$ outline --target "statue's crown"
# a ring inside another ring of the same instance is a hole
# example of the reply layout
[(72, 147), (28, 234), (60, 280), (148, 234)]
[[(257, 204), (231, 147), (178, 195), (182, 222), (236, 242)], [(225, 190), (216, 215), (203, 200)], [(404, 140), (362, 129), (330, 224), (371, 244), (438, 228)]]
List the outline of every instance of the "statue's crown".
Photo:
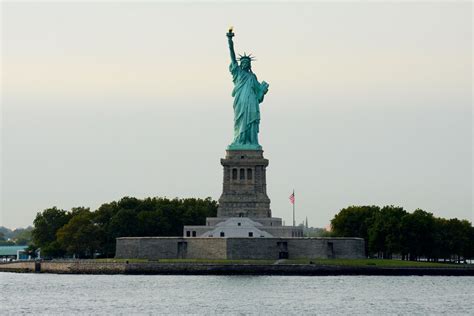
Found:
[(244, 55), (240, 55), (240, 53), (238, 59), (240, 61), (244, 59), (248, 59), (248, 60), (252, 61), (256, 60), (255, 57), (250, 54), (248, 56), (244, 51)]

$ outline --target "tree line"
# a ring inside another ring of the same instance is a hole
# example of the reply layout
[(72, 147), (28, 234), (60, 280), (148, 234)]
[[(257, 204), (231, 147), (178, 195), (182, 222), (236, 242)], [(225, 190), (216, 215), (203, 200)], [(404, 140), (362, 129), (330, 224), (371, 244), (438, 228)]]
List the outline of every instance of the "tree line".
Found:
[(466, 220), (437, 218), (431, 213), (418, 209), (411, 213), (405, 211), (402, 207), (388, 206), (383, 207), (375, 206), (351, 206), (341, 210), (331, 221), (331, 236), (350, 237), (360, 237), (366, 240), (366, 255), (387, 258), (391, 258), (395, 255), (399, 255), (404, 260), (413, 260), (425, 259), (431, 261), (460, 261), (474, 258), (474, 229), (471, 223)]
[(97, 256), (104, 257), (113, 257), (115, 253), (115, 239), (119, 237), (168, 236), (182, 236), (183, 225), (205, 225), (205, 217), (215, 217), (217, 212), (217, 202), (210, 198), (202, 199), (189, 198), (183, 199), (152, 198), (140, 199), (129, 197), (125, 197), (120, 200), (104, 204), (94, 211), (84, 207), (75, 207), (68, 211), (54, 207), (38, 212), (34, 220), (34, 227), (32, 231), (32, 243), (30, 247), (30, 252), (40, 248), (43, 257), (56, 257), (73, 256), (77, 258), (89, 258)]
[(31, 240), (31, 235), (32, 227), (23, 228), (19, 228), (12, 230), (2, 226), (0, 226), (0, 246), (6, 246), (21, 245), (21, 246), (29, 244)]

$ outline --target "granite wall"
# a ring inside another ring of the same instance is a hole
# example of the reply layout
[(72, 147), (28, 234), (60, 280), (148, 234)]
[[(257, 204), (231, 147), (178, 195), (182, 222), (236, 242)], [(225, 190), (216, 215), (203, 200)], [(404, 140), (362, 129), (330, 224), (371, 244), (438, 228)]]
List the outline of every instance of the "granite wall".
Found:
[(116, 240), (116, 258), (139, 258), (155, 260), (155, 259), (196, 258), (221, 259), (226, 259), (226, 238), (192, 238), (170, 237), (123, 237)]
[(117, 238), (116, 251), (116, 258), (167, 259), (179, 258), (186, 259), (273, 259), (286, 258), (290, 259), (307, 258), (365, 258), (364, 240), (360, 238), (237, 238), (192, 238), (170, 237), (123, 237)]
[(123, 263), (109, 262), (101, 262), (93, 260), (69, 260), (65, 261), (17, 261), (4, 264), (0, 264), (0, 272), (31, 272), (67, 274), (71, 273), (90, 274), (108, 274), (125, 273), (127, 265)]
[[(152, 274), (201, 275), (394, 275), (398, 276), (405, 275), (434, 275), (457, 276), (474, 276), (474, 268), (465, 265), (440, 267), (381, 267), (373, 265), (367, 266), (344, 266), (317, 264), (286, 264), (281, 262), (277, 264), (238, 264), (188, 263), (184, 262), (178, 263), (144, 262), (139, 263), (113, 262), (100, 262), (92, 260), (77, 260), (75, 261), (35, 262), (20, 262), (0, 263), (0, 272), (28, 272), (68, 274)], [(40, 270), (35, 269), (35, 265), (40, 265)]]

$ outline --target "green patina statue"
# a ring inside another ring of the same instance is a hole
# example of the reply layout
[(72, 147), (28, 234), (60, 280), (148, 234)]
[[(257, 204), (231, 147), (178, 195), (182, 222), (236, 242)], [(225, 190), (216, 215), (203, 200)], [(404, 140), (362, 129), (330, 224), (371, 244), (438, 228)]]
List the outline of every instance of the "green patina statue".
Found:
[(234, 138), (232, 144), (228, 146), (227, 150), (262, 150), (258, 142), (258, 137), (260, 118), (260, 113), (259, 104), (263, 102), (264, 96), (268, 90), (269, 84), (264, 81), (259, 83), (256, 76), (251, 69), (251, 62), (254, 58), (250, 55), (239, 55), (240, 66), (238, 65), (232, 38), (234, 34), (231, 26), (227, 34), (231, 58), (230, 71), (233, 77), (234, 88), (232, 92), (234, 99), (233, 107), (234, 109)]

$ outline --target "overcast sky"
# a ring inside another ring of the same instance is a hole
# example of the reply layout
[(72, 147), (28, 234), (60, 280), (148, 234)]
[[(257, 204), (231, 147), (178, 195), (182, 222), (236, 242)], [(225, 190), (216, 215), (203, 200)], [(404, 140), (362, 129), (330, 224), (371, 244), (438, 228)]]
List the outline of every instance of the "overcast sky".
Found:
[(235, 51), (253, 53), (258, 59), (252, 66), (259, 79), (269, 82), (270, 89), (261, 108), (260, 142), (270, 163), (267, 172), (267, 184), (273, 215), (291, 223), (290, 193), (295, 188), (297, 223), (308, 217), (310, 226), (325, 227), (337, 211), (349, 205), (399, 205), (410, 211), (420, 208), (442, 217), (455, 217), (473, 220), (472, 187), (472, 3), (386, 3), (226, 4), (92, 3), (40, 4), (4, 2), (2, 6), (2, 168), (1, 225), (14, 227), (31, 225), (36, 212), (52, 206), (67, 209), (76, 206), (96, 207), (124, 196), (210, 197), (217, 199), (222, 191), (222, 169), (220, 161), (232, 139), (233, 127), (232, 90), (226, 32), (229, 25), (235, 26)]

